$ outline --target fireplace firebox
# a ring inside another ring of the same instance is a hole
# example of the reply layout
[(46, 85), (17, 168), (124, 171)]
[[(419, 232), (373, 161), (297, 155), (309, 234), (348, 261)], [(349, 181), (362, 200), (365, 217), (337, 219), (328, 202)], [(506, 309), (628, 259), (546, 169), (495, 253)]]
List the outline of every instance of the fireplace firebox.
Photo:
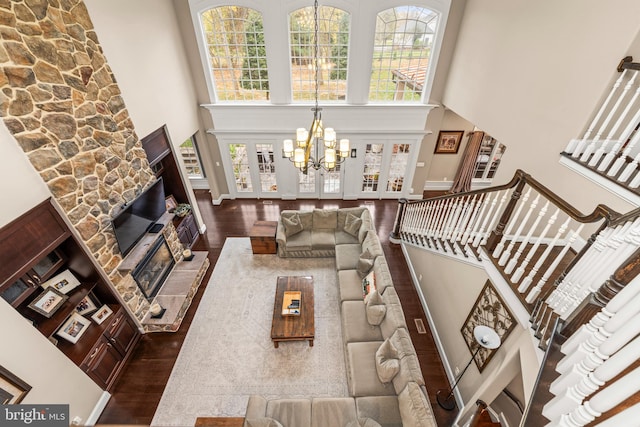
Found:
[(171, 271), (175, 263), (169, 247), (163, 236), (160, 236), (147, 253), (147, 254), (133, 271), (132, 276), (147, 299), (151, 301), (160, 289), (166, 278)]

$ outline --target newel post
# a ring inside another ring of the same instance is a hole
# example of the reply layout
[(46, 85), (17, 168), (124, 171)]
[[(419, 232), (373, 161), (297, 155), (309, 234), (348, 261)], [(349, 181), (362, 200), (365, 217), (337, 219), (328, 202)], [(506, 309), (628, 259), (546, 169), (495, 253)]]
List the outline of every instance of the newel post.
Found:
[(395, 218), (393, 230), (390, 234), (389, 239), (390, 243), (399, 244), (401, 240), (400, 229), (402, 221), (408, 201), (405, 197), (398, 200), (398, 207)]

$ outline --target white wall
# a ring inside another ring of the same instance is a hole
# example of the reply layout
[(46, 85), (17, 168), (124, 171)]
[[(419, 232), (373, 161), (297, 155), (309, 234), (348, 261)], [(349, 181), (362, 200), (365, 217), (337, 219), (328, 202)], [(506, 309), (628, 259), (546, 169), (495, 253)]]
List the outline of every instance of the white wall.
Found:
[[(0, 298), (0, 324), (4, 325), (0, 330), (0, 340), (3, 344), (0, 353), (0, 364), (30, 385), (32, 389), (22, 403), (45, 404), (70, 404), (70, 417), (80, 416), (85, 421), (96, 405), (102, 394), (102, 390), (82, 371), (61, 352), (56, 348), (24, 318), (4, 300)], [(48, 189), (31, 165), (23, 152), (4, 124), (0, 121), (0, 194), (4, 202), (0, 211), (0, 226), (4, 226), (50, 196)]]
[[(461, 329), (488, 277), (486, 271), (481, 267), (460, 262), (449, 257), (408, 246), (407, 252), (416, 277), (423, 277), (418, 284), (427, 305), (430, 318), (435, 326), (435, 331), (444, 351), (443, 357), (445, 364), (449, 366), (451, 377), (455, 377), (456, 368), (462, 371), (472, 356), (461, 333)], [(489, 403), (512, 381), (515, 375), (522, 375), (526, 400), (530, 397), (538, 371), (538, 359), (528, 331), (518, 324), (506, 339), (482, 372), (472, 363), (458, 385), (463, 399), (473, 407), (477, 399), (481, 398)]]
[[(176, 153), (178, 145), (197, 132), (199, 141), (206, 141), (199, 122), (199, 107), (172, 0), (112, 0), (108, 1), (86, 0), (86, 5), (108, 62), (115, 76), (138, 137), (142, 138), (165, 124)], [(191, 185), (185, 171), (182, 159), (179, 155), (175, 157), (182, 170), (183, 181), (190, 191)], [(204, 224), (194, 197), (190, 194), (192, 207), (199, 224)]]
[(631, 209), (628, 204), (558, 164), (559, 154), (570, 139), (579, 135), (595, 109), (620, 60), (626, 55), (640, 28), (640, 3), (636, 0), (618, 0), (607, 2), (592, 0), (541, 1), (513, 0), (468, 0), (444, 97), (444, 104), (508, 147), (494, 182), (508, 182), (516, 168), (523, 169), (583, 211), (590, 211), (599, 201), (623, 212)]

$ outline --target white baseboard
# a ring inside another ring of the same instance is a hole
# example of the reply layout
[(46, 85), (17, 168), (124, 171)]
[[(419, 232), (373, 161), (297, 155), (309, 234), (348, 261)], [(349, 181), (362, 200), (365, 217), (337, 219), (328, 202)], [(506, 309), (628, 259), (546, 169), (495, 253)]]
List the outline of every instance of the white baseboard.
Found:
[(229, 194), (221, 194), (217, 199), (213, 199), (212, 197), (212, 204), (216, 206), (221, 204), (223, 200), (230, 200), (231, 198)]
[(100, 416), (104, 410), (109, 400), (110, 400), (111, 394), (105, 391), (104, 391), (91, 413), (85, 422), (84, 425), (89, 427), (94, 426), (97, 422)]

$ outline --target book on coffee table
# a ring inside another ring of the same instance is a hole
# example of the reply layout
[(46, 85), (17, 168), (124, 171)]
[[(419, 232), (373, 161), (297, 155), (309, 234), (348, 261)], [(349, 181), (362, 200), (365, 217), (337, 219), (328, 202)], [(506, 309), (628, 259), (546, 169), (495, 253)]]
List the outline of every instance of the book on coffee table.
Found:
[(300, 315), (300, 311), (301, 307), (300, 305), (301, 297), (301, 291), (285, 291), (283, 296), (282, 307), (282, 316), (293, 316)]

